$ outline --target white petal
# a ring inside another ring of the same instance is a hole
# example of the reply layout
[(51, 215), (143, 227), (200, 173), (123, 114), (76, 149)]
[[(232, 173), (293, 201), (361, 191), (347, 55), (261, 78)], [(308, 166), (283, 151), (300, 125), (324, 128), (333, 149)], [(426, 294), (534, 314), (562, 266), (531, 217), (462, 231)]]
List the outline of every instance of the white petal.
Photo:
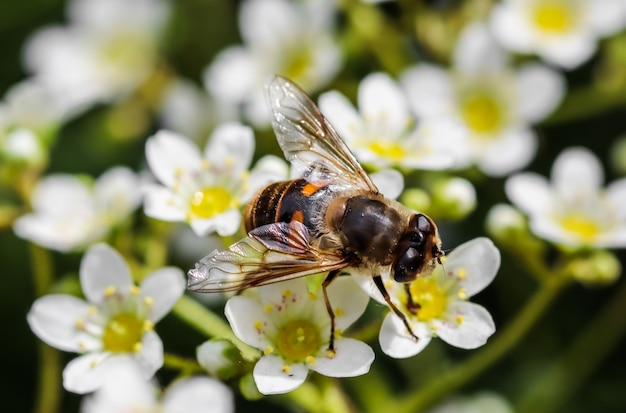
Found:
[(386, 198), (393, 199), (398, 199), (404, 188), (404, 178), (402, 174), (396, 170), (392, 169), (385, 169), (371, 174), (370, 177), (379, 190)]
[(89, 305), (84, 301), (70, 295), (48, 295), (35, 300), (27, 316), (27, 320), (31, 329), (41, 340), (54, 347), (64, 351), (79, 352), (93, 350), (101, 347), (101, 342), (95, 337), (77, 328), (77, 321), (84, 318), (88, 311)]
[(269, 322), (265, 313), (260, 304), (256, 301), (244, 296), (234, 296), (229, 299), (226, 304), (224, 310), (225, 315), (235, 335), (244, 342), (256, 348), (265, 349), (269, 343), (263, 332), (258, 330), (255, 325), (267, 326)]
[(542, 176), (533, 172), (528, 172), (512, 176), (505, 182), (505, 191), (508, 197), (514, 205), (521, 209), (525, 212), (530, 214), (541, 213), (550, 209), (553, 202), (553, 196), (552, 191), (547, 180)]
[(517, 84), (517, 111), (519, 116), (524, 119), (534, 123), (544, 118), (554, 110), (561, 101), (565, 92), (565, 80), (560, 73), (541, 65), (535, 64), (527, 64), (518, 71), (516, 82)]
[[(299, 305), (308, 301), (309, 297), (306, 279), (302, 278), (298, 278), (278, 283), (271, 284), (258, 288), (258, 292), (260, 300), (263, 305), (271, 303), (274, 304), (280, 304), (284, 302), (286, 306)], [(291, 306), (289, 311), (293, 311), (295, 309)]]
[(592, 38), (590, 34), (581, 33), (570, 36), (564, 36), (555, 41), (542, 43), (538, 45), (538, 54), (542, 56), (545, 60), (549, 62), (567, 69), (573, 69), (579, 66), (590, 58), (596, 50), (596, 41)]
[(146, 141), (146, 158), (152, 172), (160, 182), (169, 187), (173, 185), (178, 172), (181, 170), (191, 169), (192, 170), (199, 169), (201, 165), (200, 151), (191, 140), (177, 133), (165, 130), (161, 130)]
[(234, 234), (239, 228), (241, 224), (241, 212), (237, 209), (230, 209), (223, 213), (208, 219), (200, 218), (194, 218), (190, 223), (191, 227), (198, 236), (205, 236), (213, 232), (217, 232), (218, 235), (223, 236), (229, 236)]
[(527, 129), (521, 129), (519, 130), (512, 130), (505, 132), (499, 137), (493, 137), (491, 142), (485, 147), (479, 160), (478, 164), (482, 171), (491, 176), (503, 176), (520, 169), (529, 164), (536, 154), (537, 148), (537, 138), (531, 130)]
[(411, 326), (413, 331), (419, 338), (418, 342), (409, 334), (406, 327), (398, 316), (390, 312), (385, 318), (381, 327), (379, 337), (379, 341), (382, 351), (389, 356), (395, 358), (407, 358), (415, 355), (422, 351), (427, 346), (431, 339), (431, 336), (426, 326), (421, 323), (412, 323)]
[(245, 41), (251, 48), (263, 50), (268, 49), (277, 44), (283, 44), (286, 39), (292, 39), (301, 31), (303, 22), (298, 13), (295, 5), (285, 0), (262, 0), (258, 1), (246, 2), (241, 5), (238, 24), (242, 36)]
[(140, 203), (142, 194), (140, 182), (138, 177), (131, 169), (124, 167), (114, 167), (102, 174), (96, 181), (94, 190), (96, 199), (101, 208), (106, 208), (107, 212), (123, 217), (133, 211)]
[(232, 165), (233, 171), (233, 176), (237, 176), (247, 169), (251, 163), (254, 150), (254, 137), (252, 129), (239, 123), (233, 122), (229, 122), (220, 125), (214, 130), (208, 143), (204, 151), (204, 155), (210, 164), (225, 165)]
[(382, 73), (373, 73), (364, 78), (359, 85), (358, 98), (358, 104), (361, 115), (369, 126), (375, 131), (383, 131), (389, 136), (399, 136), (406, 128), (410, 115), (406, 98), (402, 91), (392, 78), (386, 74)]
[(281, 159), (272, 155), (266, 155), (257, 161), (254, 167), (250, 172), (248, 181), (244, 191), (239, 198), (242, 203), (248, 202), (257, 192), (272, 183), (288, 179), (287, 178), (289, 173), (287, 164)]
[(533, 36), (531, 29), (527, 23), (517, 10), (506, 3), (494, 5), (492, 9), (489, 22), (491, 30), (494, 35), (494, 38), (506, 48), (518, 52), (528, 52), (532, 49), (533, 41), (532, 43)]
[(453, 60), (455, 68), (465, 75), (482, 75), (491, 72), (498, 72), (505, 69), (507, 61), (507, 56), (500, 48), (491, 35), (484, 24), (480, 23), (472, 23), (465, 28), (462, 32), (455, 48)]
[(613, 205), (617, 213), (619, 213), (622, 219), (626, 218), (626, 208), (622, 208), (626, 203), (626, 178), (622, 178), (611, 183), (607, 186), (606, 191), (606, 195), (608, 199)]
[(168, 313), (185, 291), (186, 282), (180, 269), (172, 267), (168, 267), (157, 270), (153, 273), (141, 283), (141, 294), (144, 299), (150, 297), (153, 302), (150, 313), (150, 321), (157, 322)]
[(36, 213), (49, 214), (55, 216), (67, 214), (68, 210), (72, 211), (76, 211), (76, 204), (93, 210), (93, 202), (90, 188), (84, 181), (75, 176), (67, 174), (48, 175), (39, 182), (33, 193), (31, 202)]
[(174, 193), (169, 189), (163, 186), (157, 185), (151, 185), (145, 188), (144, 213), (148, 216), (157, 219), (170, 222), (180, 222), (185, 220), (186, 216), (186, 210), (182, 208), (182, 206), (178, 204)]
[(461, 324), (457, 324), (456, 319), (443, 323), (439, 325), (436, 332), (439, 337), (446, 342), (456, 347), (467, 349), (473, 349), (484, 345), (489, 337), (495, 332), (495, 325), (488, 311), (480, 305), (468, 302), (454, 302), (449, 305), (448, 312), (454, 317), (461, 316), (462, 320)]
[(425, 117), (448, 115), (455, 113), (456, 101), (455, 92), (449, 76), (447, 72), (440, 68), (432, 65), (425, 64), (421, 64), (406, 70), (401, 77), (401, 82), (405, 89), (412, 109), (418, 116)]
[(348, 143), (353, 142), (357, 139), (359, 134), (363, 132), (363, 122), (357, 111), (349, 100), (343, 95), (335, 90), (321, 94), (318, 100), (320, 110), (332, 125), (339, 135)]
[(351, 270), (350, 274), (354, 279), (356, 283), (365, 293), (381, 304), (387, 305), (382, 295), (376, 286), (371, 275), (369, 274), (362, 274)]
[(336, 328), (344, 330), (352, 324), (364, 313), (369, 301), (369, 296), (361, 290), (352, 277), (342, 276), (332, 282), (328, 289), (328, 296), (334, 311), (338, 314), (335, 319)]
[(374, 353), (370, 346), (360, 341), (348, 338), (343, 338), (335, 341), (335, 355), (333, 358), (323, 357), (316, 358), (315, 364), (310, 366), (310, 369), (327, 376), (332, 377), (351, 377), (366, 374), (375, 358)]
[(466, 297), (470, 297), (482, 290), (493, 281), (500, 266), (500, 252), (489, 238), (480, 237), (466, 242), (453, 250), (446, 260), (445, 265), (446, 271), (455, 273), (461, 268), (465, 270), (465, 278), (461, 279), (459, 283), (465, 290)]
[(141, 351), (135, 357), (136, 362), (144, 376), (145, 379), (149, 379), (155, 374), (157, 370), (163, 366), (164, 359), (163, 350), (163, 343), (155, 331), (148, 331), (142, 336)]
[(242, 47), (238, 46), (229, 47), (219, 52), (211, 64), (204, 70), (203, 77), (204, 87), (212, 94), (216, 96), (216, 100), (223, 101), (227, 104), (237, 104), (246, 99), (248, 95), (258, 82), (257, 66), (249, 51)]
[(437, 170), (466, 167), (470, 162), (470, 149), (468, 143), (468, 135), (466, 127), (459, 121), (447, 116), (442, 117), (430, 118), (421, 121), (414, 134), (408, 138), (416, 140), (415, 154), (409, 154), (404, 163), (408, 167), (431, 170)]
[(80, 269), (80, 280), (83, 291), (89, 302), (96, 303), (100, 303), (104, 298), (104, 291), (109, 287), (115, 287), (118, 293), (127, 294), (133, 284), (132, 278), (128, 266), (122, 257), (116, 250), (105, 244), (96, 244), (88, 249), (81, 262)]
[[(113, 356), (109, 353), (90, 353), (74, 359), (67, 364), (63, 372), (63, 385), (66, 390), (75, 393), (82, 394), (91, 392), (101, 387), (104, 382), (110, 368), (121, 361), (117, 356)], [(128, 363), (133, 363), (131, 356), (121, 356), (121, 359), (125, 359)]]
[(621, 29), (626, 25), (626, 6), (622, 0), (594, 0), (586, 3), (587, 7), (585, 11), (585, 17), (596, 33), (605, 36)]
[(281, 394), (289, 392), (297, 388), (305, 381), (308, 371), (302, 364), (293, 364), (289, 365), (288, 372), (283, 371), (283, 367), (287, 364), (279, 357), (270, 355), (261, 357), (254, 367), (253, 376), (259, 392), (266, 395), (273, 394)]
[(177, 413), (181, 412), (192, 413), (205, 413), (209, 411), (212, 413), (230, 413), (235, 411), (233, 394), (229, 387), (217, 380), (207, 377), (198, 377), (200, 376), (177, 381), (169, 387), (163, 399), (162, 405), (163, 413)]
[(561, 196), (574, 202), (581, 195), (590, 195), (595, 196), (597, 192), (603, 183), (604, 175), (601, 163), (595, 155), (588, 149), (581, 147), (572, 147), (561, 152), (554, 162), (551, 171), (551, 177), (552, 183), (555, 189)]
[(120, 362), (111, 365), (107, 373), (103, 383), (92, 396), (85, 397), (81, 406), (81, 413), (105, 413), (129, 411), (136, 409), (150, 411), (157, 408), (156, 393), (155, 385), (145, 380), (135, 364), (130, 363)]

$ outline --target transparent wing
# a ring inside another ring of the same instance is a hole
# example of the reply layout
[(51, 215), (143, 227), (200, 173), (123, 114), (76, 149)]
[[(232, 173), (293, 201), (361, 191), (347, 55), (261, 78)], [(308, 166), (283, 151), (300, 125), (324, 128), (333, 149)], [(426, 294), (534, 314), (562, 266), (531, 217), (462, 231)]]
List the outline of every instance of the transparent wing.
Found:
[(348, 262), (341, 256), (326, 251), (322, 252), (312, 247), (309, 242), (309, 232), (305, 225), (295, 220), (289, 223), (281, 222), (267, 225), (251, 230), (247, 237), (237, 242), (224, 250), (215, 250), (196, 264), (195, 269), (188, 271), (188, 290), (202, 292), (215, 292), (238, 291), (246, 288), (264, 285), (313, 274), (321, 273), (349, 266)]
[(266, 91), (273, 117), (273, 127), (280, 145), (284, 152), (285, 156), (296, 170), (309, 181), (341, 184), (378, 192), (377, 188), (360, 165), (343, 140), (333, 128), (306, 93), (296, 85), (285, 78), (276, 76), (266, 84)]

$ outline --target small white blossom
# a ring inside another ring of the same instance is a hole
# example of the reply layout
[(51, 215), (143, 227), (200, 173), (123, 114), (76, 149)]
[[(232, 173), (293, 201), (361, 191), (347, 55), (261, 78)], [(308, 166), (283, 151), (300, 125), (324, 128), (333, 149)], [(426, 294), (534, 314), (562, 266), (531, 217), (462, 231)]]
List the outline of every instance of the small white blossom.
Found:
[(146, 157), (151, 170), (156, 177), (163, 185), (151, 185), (146, 188), (146, 198), (144, 208), (146, 215), (160, 220), (176, 222), (188, 222), (196, 234), (203, 236), (215, 232), (222, 236), (233, 235), (241, 225), (241, 215), (240, 208), (259, 190), (270, 183), (287, 177), (287, 168), (284, 162), (276, 157), (268, 155), (260, 159), (252, 170), (248, 170), (253, 157), (254, 147), (254, 137), (251, 129), (238, 123), (225, 123), (215, 129), (202, 154), (191, 140), (174, 132), (161, 130), (146, 142)]
[(176, 381), (166, 389), (162, 397), (157, 397), (159, 389), (155, 384), (147, 380), (136, 367), (126, 364), (120, 364), (112, 367), (107, 375), (103, 385), (92, 395), (85, 398), (81, 406), (81, 413), (120, 413), (124, 412), (145, 413), (159, 412), (166, 413), (176, 413), (180, 412), (193, 413), (234, 413), (234, 404), (232, 391), (225, 385), (219, 381), (208, 377), (197, 376)]
[(95, 103), (115, 100), (133, 91), (151, 72), (156, 64), (159, 39), (169, 12), (168, 4), (161, 0), (71, 0), (68, 5), (69, 25), (47, 27), (39, 30), (29, 39), (25, 47), (25, 64), (28, 70), (51, 89), (66, 110), (76, 113)]
[(320, 109), (359, 159), (363, 163), (378, 168), (392, 167), (427, 169), (446, 169), (466, 163), (467, 152), (464, 130), (457, 123), (444, 119), (417, 120), (412, 114), (403, 91), (390, 76), (383, 73), (375, 73), (367, 76), (360, 83), (358, 93), (358, 112), (347, 98), (338, 92), (333, 91), (322, 94), (319, 99)]
[(87, 301), (69, 295), (53, 294), (37, 299), (28, 314), (27, 319), (31, 329), (41, 340), (54, 347), (64, 351), (80, 353), (81, 355), (68, 363), (63, 372), (63, 384), (66, 390), (80, 394), (93, 391), (102, 385), (109, 368), (120, 363), (132, 364), (138, 368), (145, 379), (151, 378), (163, 363), (163, 343), (153, 329), (155, 323), (165, 316), (184, 292), (185, 281), (181, 270), (171, 267), (159, 269), (144, 279), (139, 287), (134, 285), (129, 268), (119, 253), (105, 244), (96, 244), (88, 250), (82, 260), (79, 273), (81, 285)]
[[(395, 313), (391, 312), (384, 318), (379, 337), (382, 351), (391, 357), (398, 358), (411, 357), (424, 349), (433, 337), (437, 336), (449, 344), (459, 348), (472, 349), (484, 345), (487, 340), (495, 331), (495, 326), (489, 312), (480, 305), (469, 302), (468, 299), (485, 288), (494, 279), (500, 264), (500, 255), (498, 250), (488, 238), (476, 238), (457, 247), (431, 275), (418, 278), (409, 284), (409, 289), (413, 302), (411, 306), (404, 284), (394, 282), (388, 275), (384, 281), (393, 303), (405, 314), (413, 332), (420, 340), (415, 340), (401, 320)], [(386, 302), (369, 277), (354, 273), (354, 277), (370, 295), (381, 303)]]
[(589, 59), (596, 51), (598, 39), (616, 32), (626, 25), (626, 7), (623, 0), (506, 0), (493, 7), (490, 22), (496, 39), (505, 47), (513, 51), (524, 53), (535, 53), (548, 62), (572, 70)]
[(335, 8), (333, 2), (327, 0), (310, 2), (292, 2), (285, 0), (248, 0), (241, 2), (239, 13), (239, 28), (243, 41), (243, 45), (232, 46), (222, 51), (204, 72), (204, 86), (223, 104), (243, 109), (245, 118), (257, 125), (268, 125), (270, 118), (266, 108), (263, 87), (269, 77), (278, 74), (285, 76), (299, 85), (308, 92), (314, 92), (328, 83), (341, 67), (341, 52), (332, 35), (334, 20), (333, 15)]
[(277, 394), (292, 391), (304, 382), (309, 369), (330, 377), (351, 377), (367, 373), (374, 358), (374, 353), (368, 345), (357, 340), (343, 337), (342, 332), (364, 312), (369, 300), (368, 296), (361, 292), (350, 277), (338, 277), (328, 288), (329, 299), (336, 315), (335, 322), (334, 351), (329, 351), (330, 330), (331, 324), (321, 289), (315, 293), (308, 292), (306, 280), (300, 279), (265, 286), (229, 299), (225, 308), (225, 314), (234, 332), (241, 340), (254, 347), (261, 349), (264, 353), (255, 366), (253, 376), (259, 391), (264, 394)]
[(626, 246), (626, 178), (620, 179), (603, 188), (604, 175), (601, 163), (593, 153), (582, 147), (565, 149), (557, 158), (552, 167), (550, 182), (544, 177), (532, 172), (522, 173), (507, 179), (505, 190), (511, 202), (529, 216), (531, 230), (538, 236), (555, 243), (572, 247), (622, 248)]
[(561, 75), (548, 68), (534, 63), (526, 64), (518, 70), (513, 70), (508, 63), (508, 56), (497, 46), (484, 25), (476, 23), (469, 26), (461, 35), (453, 57), (453, 69), (449, 71), (429, 64), (420, 64), (408, 69), (402, 76), (402, 81), (407, 90), (410, 103), (420, 117), (447, 116), (457, 120), (465, 126), (469, 139), (470, 156), (475, 164), (486, 174), (497, 176), (506, 175), (527, 165), (535, 155), (537, 147), (537, 138), (529, 126), (547, 116), (560, 101), (564, 93), (564, 81)]
[(115, 167), (104, 173), (92, 184), (76, 176), (65, 174), (50, 175), (42, 179), (34, 189), (31, 200), (33, 212), (19, 218), (14, 224), (13, 229), (18, 236), (48, 248), (64, 252), (82, 249), (97, 241), (104, 239), (110, 231), (126, 219), (141, 203), (141, 192), (139, 188), (139, 178), (133, 171), (124, 167)]

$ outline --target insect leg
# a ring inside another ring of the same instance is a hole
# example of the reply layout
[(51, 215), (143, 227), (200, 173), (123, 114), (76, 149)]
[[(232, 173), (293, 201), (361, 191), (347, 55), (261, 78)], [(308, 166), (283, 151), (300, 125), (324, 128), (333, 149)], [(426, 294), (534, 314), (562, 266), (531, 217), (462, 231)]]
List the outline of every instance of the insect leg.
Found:
[(380, 275), (377, 275), (372, 278), (375, 284), (383, 296), (385, 301), (394, 312), (400, 318), (407, 329), (410, 335), (417, 341), (420, 339), (413, 332), (408, 322), (406, 315), (399, 309), (393, 303), (390, 298), (389, 294), (386, 289), (383, 283), (382, 279)]
[(410, 290), (410, 283), (406, 283), (405, 285), (404, 283), (404, 288), (407, 295), (407, 303), (406, 305), (407, 309), (411, 314), (416, 315), (420, 307), (420, 304), (415, 302), (413, 299), (412, 294)]
[(329, 344), (328, 351), (334, 354), (334, 345), (335, 323), (335, 314), (332, 308), (327, 292), (327, 288), (334, 279), (339, 275), (340, 271), (338, 270), (331, 270), (323, 282), (322, 287), (326, 308), (330, 318), (331, 323)]

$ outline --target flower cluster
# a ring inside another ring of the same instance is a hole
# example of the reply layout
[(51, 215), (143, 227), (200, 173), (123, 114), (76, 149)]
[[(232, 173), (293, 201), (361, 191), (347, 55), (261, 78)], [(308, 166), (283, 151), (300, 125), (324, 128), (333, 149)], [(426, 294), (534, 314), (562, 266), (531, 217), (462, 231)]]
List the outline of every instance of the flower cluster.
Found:
[[(607, 411), (626, 404), (626, 396), (605, 386), (615, 378), (599, 368), (601, 362), (624, 368), (617, 347), (626, 325), (618, 315), (625, 292), (621, 276), (626, 245), (626, 141), (621, 113), (626, 101), (626, 2), (622, 0), (520, 0), (449, 2), (293, 0), (244, 0), (237, 2), (177, 2), (170, 0), (68, 0), (29, 5), (10, 1), (3, 7), (5, 67), (0, 76), (0, 241), (4, 272), (1, 302), (25, 322), (4, 324), (12, 347), (10, 368), (38, 368), (36, 398), (21, 376), (5, 386), (16, 395), (6, 409), (42, 411), (73, 410), (56, 392), (61, 389), (80, 395), (80, 412), (232, 412), (247, 407), (301, 411), (420, 411), (443, 412), (565, 410), (584, 400), (576, 385), (608, 397), (594, 401), (594, 409)], [(581, 308), (578, 299), (552, 303), (573, 282), (594, 288)], [(43, 344), (38, 355), (23, 327), (25, 323)], [(56, 350), (77, 354), (63, 369)], [(475, 397), (455, 394), (461, 387), (476, 390)], [(576, 371), (575, 380), (561, 381), (563, 371)], [(508, 352), (518, 352), (503, 365), (496, 362)]]

